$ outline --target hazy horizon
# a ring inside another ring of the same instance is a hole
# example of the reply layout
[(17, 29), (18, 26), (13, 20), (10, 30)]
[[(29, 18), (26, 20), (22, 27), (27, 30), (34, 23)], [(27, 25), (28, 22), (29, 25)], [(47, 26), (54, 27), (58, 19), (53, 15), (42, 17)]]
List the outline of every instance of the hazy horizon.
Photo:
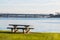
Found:
[(22, 13), (28, 14), (26, 13), (31, 14), (41, 14), (39, 13), (46, 14), (51, 14), (49, 13), (55, 14), (55, 12), (60, 12), (60, 0), (0, 0), (0, 13), (20, 13), (24, 14)]

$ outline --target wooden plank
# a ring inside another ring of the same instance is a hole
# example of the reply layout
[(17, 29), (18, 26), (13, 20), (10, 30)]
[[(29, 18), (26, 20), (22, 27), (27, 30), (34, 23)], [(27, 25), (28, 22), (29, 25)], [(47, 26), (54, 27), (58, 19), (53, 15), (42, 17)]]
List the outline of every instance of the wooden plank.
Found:
[[(7, 27), (7, 29), (16, 29), (12, 27), (11, 27)], [(26, 28), (15, 28), (18, 29), (28, 29)], [(30, 29), (35, 29), (33, 28), (27, 28)]]
[(31, 25), (26, 25), (14, 24), (9, 24), (9, 26), (29, 26)]

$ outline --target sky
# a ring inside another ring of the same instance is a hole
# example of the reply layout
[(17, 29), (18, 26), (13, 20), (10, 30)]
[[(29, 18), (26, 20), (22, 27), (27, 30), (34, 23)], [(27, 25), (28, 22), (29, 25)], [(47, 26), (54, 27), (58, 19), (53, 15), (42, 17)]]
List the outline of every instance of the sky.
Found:
[(53, 13), (54, 14), (56, 12), (60, 12), (60, 0), (0, 0), (0, 13), (27, 13), (32, 14), (30, 13), (39, 14), (44, 13), (42, 14), (46, 13), (44, 14), (48, 13), (47, 14)]

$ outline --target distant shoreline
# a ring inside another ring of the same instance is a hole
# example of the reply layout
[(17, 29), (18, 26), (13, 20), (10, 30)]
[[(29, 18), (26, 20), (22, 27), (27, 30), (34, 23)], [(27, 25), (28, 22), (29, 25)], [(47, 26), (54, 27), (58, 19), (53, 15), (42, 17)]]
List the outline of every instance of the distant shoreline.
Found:
[(0, 14), (0, 17), (7, 18), (60, 18), (60, 15), (56, 15), (50, 14)]

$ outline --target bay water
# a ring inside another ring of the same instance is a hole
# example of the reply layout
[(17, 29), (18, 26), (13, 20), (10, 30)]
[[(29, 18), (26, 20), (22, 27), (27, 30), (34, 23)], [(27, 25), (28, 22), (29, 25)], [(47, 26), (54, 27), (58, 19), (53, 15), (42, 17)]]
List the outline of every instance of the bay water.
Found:
[[(7, 27), (13, 27), (8, 25), (11, 24), (19, 24), (26, 25), (30, 25), (30, 27), (34, 28), (34, 29), (30, 31), (37, 32), (60, 32), (60, 18), (0, 18), (0, 30), (8, 30)], [(21, 27), (22, 27), (22, 26), (21, 25)]]

